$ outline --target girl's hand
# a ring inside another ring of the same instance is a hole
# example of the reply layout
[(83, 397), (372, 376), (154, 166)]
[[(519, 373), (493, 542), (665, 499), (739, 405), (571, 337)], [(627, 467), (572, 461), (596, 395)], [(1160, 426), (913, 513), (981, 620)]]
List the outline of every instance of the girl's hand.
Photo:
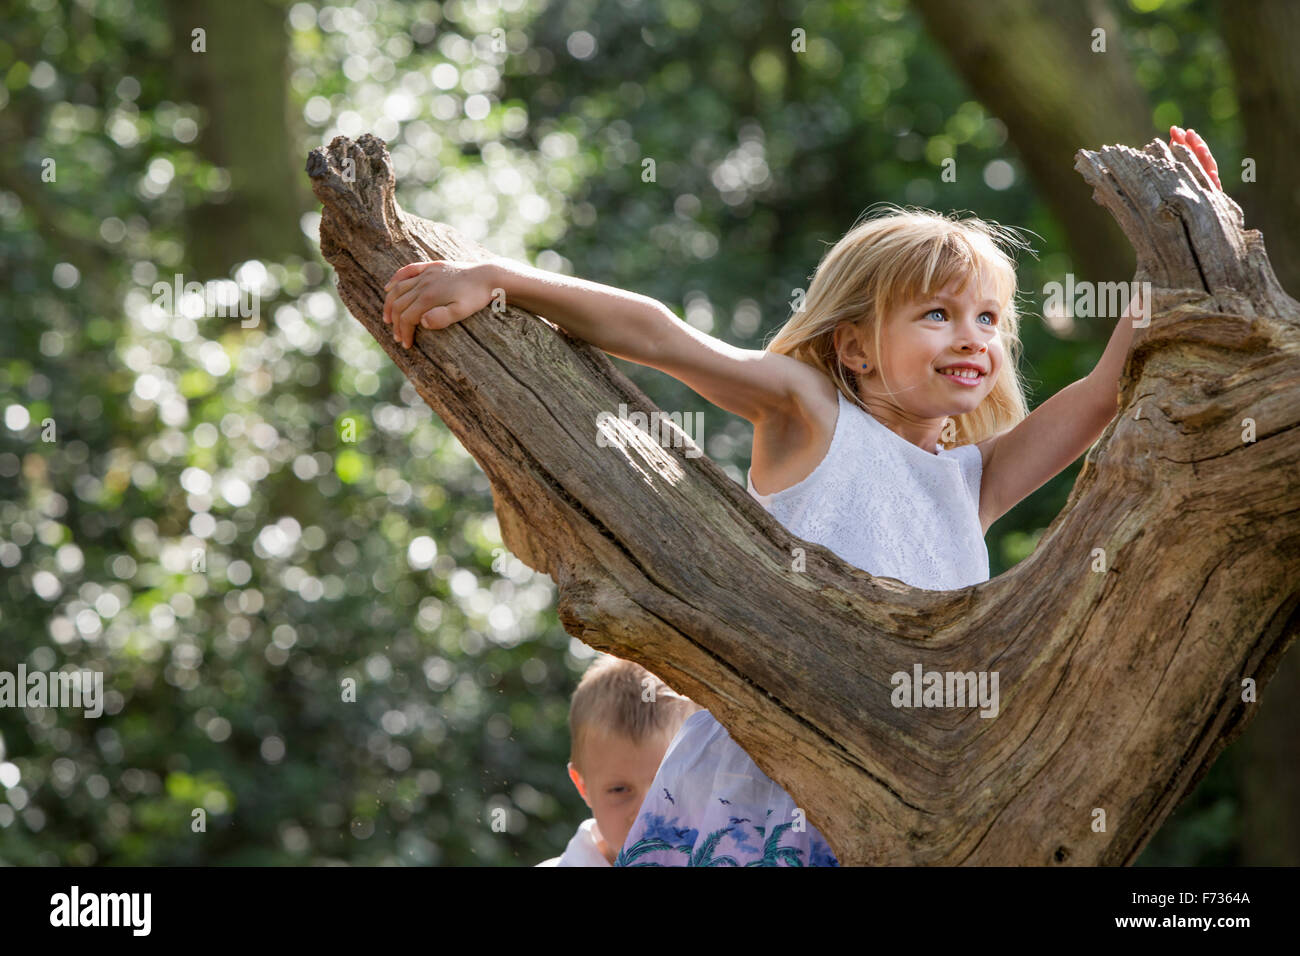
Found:
[(1217, 164), (1210, 152), (1208, 145), (1193, 129), (1184, 130), (1176, 126), (1170, 126), (1170, 139), (1171, 145), (1176, 142), (1181, 143), (1190, 149), (1213, 184), (1222, 192), (1222, 186), (1217, 169)]
[(382, 321), (393, 326), (393, 338), (409, 349), (413, 343), (416, 326), (428, 329), (442, 329), (477, 312), (491, 302), (494, 288), (491, 264), (437, 260), (409, 264), (397, 270), (385, 286), (386, 296)]

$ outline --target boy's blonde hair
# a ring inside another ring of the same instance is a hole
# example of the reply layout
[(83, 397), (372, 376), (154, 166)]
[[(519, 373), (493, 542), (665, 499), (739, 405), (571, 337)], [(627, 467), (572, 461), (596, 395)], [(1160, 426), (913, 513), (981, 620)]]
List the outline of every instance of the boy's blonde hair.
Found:
[(940, 291), (955, 279), (960, 289), (973, 279), (977, 290), (992, 278), (1001, 306), (998, 326), (1007, 359), (991, 391), (974, 411), (952, 417), (957, 436), (947, 447), (977, 442), (1022, 421), (1028, 413), (1018, 369), (1021, 350), (1015, 262), (1004, 248), (1030, 248), (1018, 231), (976, 218), (958, 219), (929, 210), (885, 204), (877, 214), (867, 213), (825, 254), (817, 268), (801, 310), (789, 319), (766, 347), (767, 351), (788, 355), (825, 372), (844, 397), (863, 408), (857, 389), (857, 372), (846, 368), (838, 358), (834, 343), (835, 328), (844, 323), (858, 324), (874, 341), (875, 369), (880, 370), (880, 330), (886, 316), (898, 305)]
[[(600, 655), (585, 671), (574, 693), (570, 707), (571, 761), (581, 773), (584, 769), (581, 759), (585, 743), (593, 733), (618, 734), (637, 745), (660, 734), (674, 735), (687, 716), (703, 708), (673, 691), (658, 678), (639, 664), (609, 655)], [(653, 701), (643, 700), (643, 692), (653, 688)]]

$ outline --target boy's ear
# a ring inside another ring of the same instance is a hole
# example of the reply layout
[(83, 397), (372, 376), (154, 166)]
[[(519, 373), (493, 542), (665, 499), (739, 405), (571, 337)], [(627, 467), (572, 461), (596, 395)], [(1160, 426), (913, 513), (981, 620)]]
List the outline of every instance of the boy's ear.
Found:
[(591, 803), (587, 795), (585, 786), (581, 775), (571, 761), (567, 765), (569, 776), (575, 787), (586, 804), (590, 807)]

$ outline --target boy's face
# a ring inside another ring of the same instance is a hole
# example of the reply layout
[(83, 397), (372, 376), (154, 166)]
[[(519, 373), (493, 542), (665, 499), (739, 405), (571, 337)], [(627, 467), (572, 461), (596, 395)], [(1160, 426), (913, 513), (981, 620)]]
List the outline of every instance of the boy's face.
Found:
[(594, 732), (585, 738), (580, 759), (587, 773), (582, 775), (571, 762), (568, 766), (570, 776), (582, 797), (591, 810), (605, 844), (602, 850), (611, 864), (632, 826), (642, 802), (650, 788), (673, 734), (666, 733), (637, 744), (622, 735)]
[[(870, 351), (861, 360), (871, 365), (871, 374), (862, 380), (867, 397), (877, 395), (885, 404), (896, 404), (920, 419), (935, 419), (973, 411), (990, 392), (1005, 359), (999, 327), (1003, 310), (990, 286), (980, 291), (972, 280), (959, 295), (954, 283), (932, 296), (904, 304), (888, 315), (880, 336), (884, 377), (875, 367)], [(973, 363), (984, 373), (977, 379), (956, 380), (938, 370), (959, 363)], [(864, 349), (870, 349), (870, 338), (863, 334)]]

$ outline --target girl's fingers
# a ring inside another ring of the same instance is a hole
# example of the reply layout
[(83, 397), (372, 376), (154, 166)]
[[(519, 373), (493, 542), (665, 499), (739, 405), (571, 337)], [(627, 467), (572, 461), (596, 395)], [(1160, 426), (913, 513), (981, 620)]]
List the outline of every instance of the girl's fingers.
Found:
[(442, 260), (436, 260), (431, 262), (424, 262), (410, 263), (397, 269), (384, 288), (387, 290), (396, 283), (401, 280), (412, 278), (430, 266)]
[(1188, 145), (1207, 178), (1218, 187), (1217, 165), (1204, 141), (1193, 131), (1188, 130)]
[[(383, 320), (385, 324), (390, 325), (394, 340), (402, 344), (406, 349), (412, 347), (416, 327), (422, 325), (427, 328), (437, 328), (449, 323), (452, 302), (430, 308), (427, 303), (419, 303), (420, 296), (427, 290), (426, 278), (420, 274), (430, 266), (438, 264), (444, 260), (435, 260), (431, 262), (413, 263), (399, 268), (384, 287), (385, 293)], [(436, 291), (432, 298), (437, 299)]]
[(405, 347), (409, 347), (409, 343), (408, 339), (413, 335), (413, 326), (409, 319), (414, 311), (410, 309), (396, 313), (393, 332), (394, 336), (394, 340), (400, 343)]
[(413, 269), (414, 264), (409, 264), (398, 269), (383, 287), (386, 292), (397, 283), (413, 275), (417, 270)]
[(397, 295), (393, 299), (392, 312), (395, 323), (418, 297), (420, 291), (417, 287), (412, 287)]
[(414, 276), (396, 282), (387, 293), (384, 310), (386, 323), (395, 324), (397, 316), (401, 315), (410, 304), (423, 290), (425, 285), (420, 276)]
[(385, 324), (391, 324), (393, 320), (393, 306), (397, 299), (406, 289), (405, 283), (400, 282), (395, 285), (385, 286), (386, 292), (383, 313), (383, 320)]
[(411, 295), (405, 303), (399, 303), (395, 308), (394, 339), (400, 341), (408, 348), (412, 345), (416, 328), (420, 326), (433, 329), (442, 328), (455, 320), (453, 309), (456, 303), (452, 302), (430, 308), (420, 301), (416, 295)]
[(419, 283), (419, 277), (415, 276), (395, 282), (389, 289), (388, 295), (391, 297), (399, 296), (409, 291)]
[(387, 325), (393, 322), (393, 307), (399, 297), (411, 289), (415, 284), (415, 278), (413, 277), (402, 280), (398, 280), (390, 281), (390, 285), (385, 287), (386, 291), (384, 310), (384, 321)]
[(1188, 136), (1201, 163), (1207, 174), (1217, 187), (1222, 188), (1218, 173), (1217, 163), (1214, 159), (1208, 146), (1200, 135), (1193, 130), (1188, 130)]
[(444, 263), (446, 260), (433, 260), (423, 262), (411, 263), (399, 268), (384, 287), (385, 291), (402, 280), (408, 280), (415, 277), (429, 267)]
[(399, 341), (403, 333), (403, 329), (407, 304), (398, 300), (394, 300), (392, 307), (392, 317), (391, 330), (394, 341)]
[(1183, 144), (1191, 151), (1207, 176), (1218, 189), (1222, 190), (1222, 185), (1218, 174), (1217, 165), (1206, 143), (1194, 130), (1171, 126), (1170, 131), (1171, 144), (1175, 142)]

